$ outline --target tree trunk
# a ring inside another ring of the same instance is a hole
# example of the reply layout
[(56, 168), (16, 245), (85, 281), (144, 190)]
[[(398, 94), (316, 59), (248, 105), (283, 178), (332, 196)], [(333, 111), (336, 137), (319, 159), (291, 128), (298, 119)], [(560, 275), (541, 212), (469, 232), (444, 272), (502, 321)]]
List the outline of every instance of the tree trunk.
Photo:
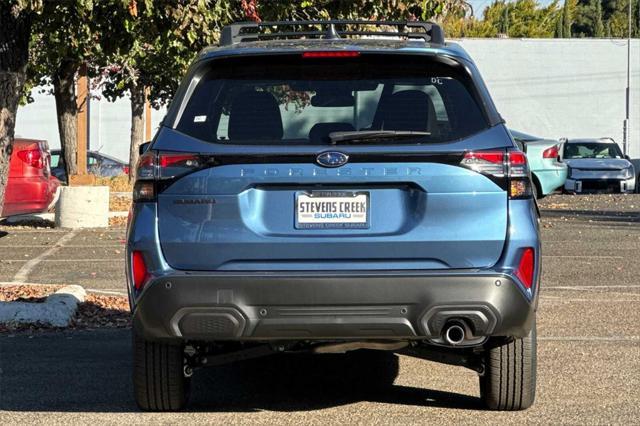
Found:
[(129, 164), (130, 168), (129, 177), (129, 182), (134, 182), (136, 178), (136, 167), (139, 157), (139, 147), (144, 141), (144, 118), (145, 96), (145, 89), (143, 85), (134, 83), (130, 86), (131, 104), (131, 116), (132, 120), (131, 124), (130, 147), (130, 159)]
[(73, 175), (77, 174), (77, 110), (75, 86), (75, 76), (79, 65), (72, 61), (63, 61), (54, 73), (52, 77), (56, 107), (58, 126), (62, 155), (64, 158), (65, 167), (68, 179)]
[(20, 11), (14, 8), (3, 6), (0, 9), (0, 217), (2, 213), (6, 186), (8, 179), (8, 172), (14, 134), (17, 109), (21, 94), (23, 89), (28, 58), (28, 46), (31, 32), (32, 16), (30, 12)]

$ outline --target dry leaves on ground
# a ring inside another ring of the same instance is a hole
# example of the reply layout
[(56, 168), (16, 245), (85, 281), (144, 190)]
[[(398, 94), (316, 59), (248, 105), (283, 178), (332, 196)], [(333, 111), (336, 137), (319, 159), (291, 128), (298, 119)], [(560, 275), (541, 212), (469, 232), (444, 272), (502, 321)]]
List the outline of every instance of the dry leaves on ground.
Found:
[[(130, 316), (128, 300), (123, 296), (95, 294), (91, 293), (86, 296), (85, 302), (80, 304), (72, 323), (68, 328), (75, 329), (116, 328), (130, 327)], [(0, 287), (0, 301), (5, 302), (17, 301), (34, 303), (43, 302), (48, 295), (63, 287), (52, 285), (7, 285)], [(0, 324), (0, 333), (28, 332), (36, 332), (46, 330), (54, 330), (59, 329), (45, 324)]]

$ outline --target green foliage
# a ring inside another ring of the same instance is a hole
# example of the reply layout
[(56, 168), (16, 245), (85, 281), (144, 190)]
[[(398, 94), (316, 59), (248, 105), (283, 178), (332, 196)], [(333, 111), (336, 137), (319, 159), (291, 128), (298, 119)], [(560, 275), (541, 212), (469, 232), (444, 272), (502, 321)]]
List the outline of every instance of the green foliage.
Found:
[[(576, 16), (572, 26), (573, 33), (578, 37), (603, 37), (626, 38), (628, 34), (628, 12), (629, 0), (579, 0), (576, 7)], [(632, 36), (636, 37), (640, 36), (640, 25), (638, 21), (640, 13), (640, 0), (632, 0)]]
[(564, 38), (572, 38), (572, 32), (571, 28), (573, 21), (575, 13), (576, 7), (576, 0), (565, 0), (562, 12), (562, 30)]
[(255, 15), (249, 10), (254, 4), (257, 9), (257, 18), (265, 21), (280, 20), (338, 19), (405, 19), (442, 20), (447, 16), (454, 15), (463, 16), (470, 6), (463, 0), (425, 0), (409, 2), (394, 0), (385, 0), (369, 1), (365, 0), (347, 1), (329, 1), (323, 0), (310, 1), (286, 2), (274, 0), (255, 0), (250, 2), (243, 2), (245, 12), (248, 19), (254, 19)]
[(60, 0), (58, 1), (45, 1), (33, 26), (33, 34), (30, 48), (29, 81), (30, 85), (40, 85), (47, 84), (51, 78), (61, 67), (63, 63), (70, 64), (70, 68), (77, 69), (80, 64), (99, 54), (100, 48), (95, 30), (93, 12), (94, 0)]
[(104, 54), (95, 61), (96, 69), (102, 72), (102, 92), (109, 99), (114, 99), (123, 95), (134, 85), (149, 88), (151, 103), (156, 106), (166, 103), (174, 93), (181, 78), (194, 56), (203, 48), (217, 42), (220, 29), (224, 24), (239, 19), (237, 10), (233, 10), (231, 1), (191, 0), (178, 2), (170, 0), (103, 0), (97, 4), (97, 21), (100, 31)]
[(501, 33), (511, 37), (519, 37), (536, 38), (553, 37), (556, 31), (556, 24), (561, 15), (561, 11), (556, 0), (544, 7), (540, 7), (536, 0), (520, 0), (510, 3), (504, 0), (497, 0), (484, 10), (484, 21), (494, 27)]

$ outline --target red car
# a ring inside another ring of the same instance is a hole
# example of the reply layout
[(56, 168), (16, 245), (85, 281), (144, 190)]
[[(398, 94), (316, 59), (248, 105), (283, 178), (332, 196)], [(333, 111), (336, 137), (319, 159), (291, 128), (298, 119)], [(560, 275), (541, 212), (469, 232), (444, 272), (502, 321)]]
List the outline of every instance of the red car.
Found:
[(59, 194), (60, 181), (51, 175), (50, 166), (51, 158), (46, 140), (14, 139), (13, 148), (10, 163), (8, 181), (5, 193), (4, 206), (0, 216), (4, 217), (19, 214), (44, 212), (55, 203)]

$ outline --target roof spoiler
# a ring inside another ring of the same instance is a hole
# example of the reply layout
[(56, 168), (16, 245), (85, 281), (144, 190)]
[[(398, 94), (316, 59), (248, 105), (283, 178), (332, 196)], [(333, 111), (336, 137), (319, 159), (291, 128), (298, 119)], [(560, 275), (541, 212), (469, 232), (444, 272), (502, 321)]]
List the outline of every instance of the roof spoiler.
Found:
[[(406, 39), (420, 39), (431, 44), (440, 45), (445, 44), (444, 33), (439, 25), (431, 22), (411, 21), (387, 21), (347, 20), (324, 20), (320, 21), (292, 21), (254, 22), (243, 22), (231, 24), (222, 28), (219, 46), (227, 46), (237, 43), (264, 40), (281, 40), (307, 38), (338, 39), (345, 37), (364, 36), (395, 37)], [(371, 27), (396, 27), (397, 31), (391, 31), (387, 29), (371, 30)]]

